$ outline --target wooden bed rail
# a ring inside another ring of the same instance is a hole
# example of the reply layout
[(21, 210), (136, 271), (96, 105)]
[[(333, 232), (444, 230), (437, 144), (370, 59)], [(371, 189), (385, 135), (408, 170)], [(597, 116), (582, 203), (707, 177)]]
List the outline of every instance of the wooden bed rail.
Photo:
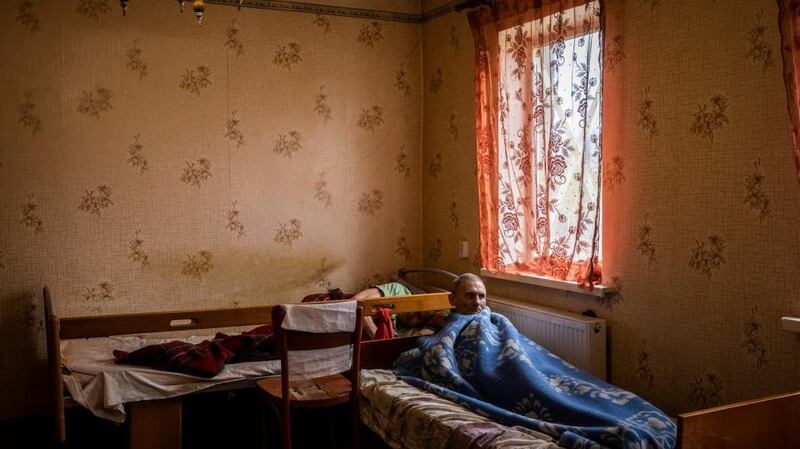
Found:
[(795, 392), (747, 401), (678, 415), (678, 449), (800, 449), (800, 392)]
[(270, 322), (271, 306), (223, 309), (213, 309), (189, 311), (176, 311), (76, 317), (61, 318), (61, 339), (104, 337), (119, 335), (201, 329), (220, 328), (239, 326), (264, 324)]
[(435, 292), (408, 296), (376, 298), (372, 299), (360, 300), (364, 307), (364, 315), (375, 315), (377, 308), (386, 307), (396, 314), (444, 310), (448, 310), (452, 307), (449, 302), (449, 292)]
[[(271, 321), (271, 306), (258, 307), (158, 312), (60, 318), (60, 339), (69, 339), (103, 337), (118, 335), (186, 330), (219, 328), (265, 324)], [(442, 310), (450, 308), (447, 292), (440, 292), (401, 297), (390, 297), (362, 300), (366, 315), (374, 315), (378, 307), (388, 307), (395, 313)], [(57, 318), (52, 312), (52, 302), (50, 308), (51, 315)], [(311, 306), (315, 303), (303, 303)]]
[(449, 271), (435, 268), (423, 267), (408, 267), (406, 268), (402, 268), (398, 270), (398, 276), (403, 279), (407, 279), (408, 274), (414, 273), (431, 274), (441, 275), (451, 281), (459, 276)]
[(361, 347), (361, 369), (391, 369), (396, 359), (405, 351), (415, 348), (418, 336), (402, 337), (385, 340), (381, 340), (363, 341)]

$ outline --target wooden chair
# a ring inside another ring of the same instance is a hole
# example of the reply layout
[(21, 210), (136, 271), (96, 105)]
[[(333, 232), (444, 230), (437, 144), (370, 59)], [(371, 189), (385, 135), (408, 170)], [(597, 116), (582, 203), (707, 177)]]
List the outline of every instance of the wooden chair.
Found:
[[(352, 414), (353, 448), (360, 449), (359, 433), (360, 425), (359, 405), (361, 336), (363, 323), (363, 306), (359, 305), (357, 309), (355, 328), (353, 332), (313, 333), (282, 329), (282, 324), (286, 313), (283, 306), (275, 306), (272, 311), (272, 320), (279, 350), (281, 354), (281, 376), (265, 379), (258, 382), (259, 388), (270, 403), (279, 410), (281, 417), (281, 440), (283, 449), (292, 449), (290, 413), (292, 409), (329, 407), (349, 402)], [(290, 372), (288, 359), (289, 351), (300, 351), (316, 349), (328, 349), (352, 344), (352, 357), (350, 369), (345, 372), (307, 380), (290, 381)]]

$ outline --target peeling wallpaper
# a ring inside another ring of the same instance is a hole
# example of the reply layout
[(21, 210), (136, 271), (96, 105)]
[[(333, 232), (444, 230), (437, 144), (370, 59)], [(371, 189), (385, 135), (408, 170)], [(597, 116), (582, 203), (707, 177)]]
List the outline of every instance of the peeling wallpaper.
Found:
[[(488, 292), (576, 312), (592, 309), (609, 323), (609, 371), (611, 382), (640, 394), (672, 414), (800, 388), (800, 337), (780, 329), (780, 316), (800, 314), (800, 193), (792, 158), (791, 131), (782, 79), (776, 3), (769, 1), (608, 1), (607, 6), (603, 133), (604, 169), (602, 257), (604, 276), (620, 288), (619, 294), (601, 301), (588, 296), (488, 279)], [(474, 50), (466, 15), (451, 13), (423, 24), (424, 59), (423, 198), (423, 256), (426, 263), (458, 272), (479, 270), (478, 259), (457, 257), (460, 240), (468, 240), (473, 256), (477, 251), (478, 231), (474, 118)]]
[[(209, 5), (203, 27), (198, 27), (190, 10), (180, 15), (174, 2), (134, 1), (123, 18), (115, 1), (16, 1), (0, 22), (0, 226), (0, 418), (43, 411), (45, 379), (41, 288), (51, 286), (58, 314), (67, 316), (180, 309), (248, 306), (298, 301), (306, 294), (337, 286), (349, 292), (386, 278), (401, 265), (421, 260), (421, 30), (419, 25), (310, 14)], [(379, 8), (381, 2), (359, 3), (364, 7)]]

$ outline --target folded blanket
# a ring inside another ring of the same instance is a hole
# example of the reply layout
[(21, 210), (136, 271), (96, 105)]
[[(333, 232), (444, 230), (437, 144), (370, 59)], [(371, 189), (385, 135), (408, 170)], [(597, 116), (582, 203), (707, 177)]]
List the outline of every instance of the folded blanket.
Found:
[(160, 344), (146, 346), (131, 352), (113, 350), (115, 363), (154, 367), (163, 370), (188, 374), (206, 378), (213, 377), (221, 371), (226, 363), (238, 363), (248, 361), (265, 360), (276, 356), (271, 325), (264, 325), (239, 335), (229, 336), (219, 332), (213, 340), (205, 340), (200, 343), (195, 344), (179, 341), (172, 341)]
[(418, 347), (402, 355), (395, 364), (395, 372), (404, 381), (454, 401), (507, 426), (520, 425), (558, 438), (559, 446), (572, 449), (604, 447), (624, 449), (672, 449), (676, 441), (676, 429), (671, 420), (656, 407), (634, 394), (611, 385), (574, 367), (519, 333), (506, 317), (489, 312), (488, 308), (475, 315), (449, 314), (444, 327), (435, 335), (418, 338)]

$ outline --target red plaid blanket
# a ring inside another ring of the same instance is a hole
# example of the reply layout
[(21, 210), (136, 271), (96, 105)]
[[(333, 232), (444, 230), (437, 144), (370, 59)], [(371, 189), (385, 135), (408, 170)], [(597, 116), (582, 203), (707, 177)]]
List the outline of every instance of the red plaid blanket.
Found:
[(266, 360), (277, 357), (272, 332), (272, 326), (268, 324), (237, 335), (231, 336), (218, 332), (213, 340), (205, 340), (200, 343), (195, 344), (179, 341), (172, 341), (160, 344), (146, 346), (131, 352), (114, 350), (113, 353), (116, 363), (149, 366), (168, 371), (184, 373), (206, 378), (213, 377), (221, 371), (226, 363), (236, 363), (248, 361)]

